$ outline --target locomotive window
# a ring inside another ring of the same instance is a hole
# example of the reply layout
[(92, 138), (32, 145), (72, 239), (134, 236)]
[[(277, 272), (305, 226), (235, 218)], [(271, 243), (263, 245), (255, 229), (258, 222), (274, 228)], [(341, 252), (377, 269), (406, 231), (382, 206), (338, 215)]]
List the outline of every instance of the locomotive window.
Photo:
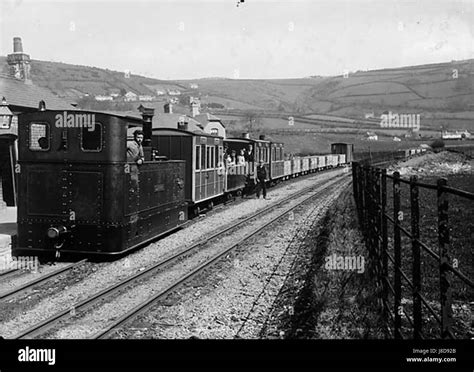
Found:
[(33, 151), (48, 151), (50, 148), (50, 134), (49, 125), (46, 123), (30, 123), (29, 132), (29, 149)]
[(201, 153), (200, 146), (196, 146), (195, 150), (196, 156), (196, 160), (195, 158), (196, 164), (196, 170), (199, 170), (200, 168), (201, 161), (200, 160), (200, 155)]
[(102, 124), (96, 122), (92, 131), (89, 126), (85, 126), (81, 128), (81, 150), (88, 152), (100, 152), (102, 149)]

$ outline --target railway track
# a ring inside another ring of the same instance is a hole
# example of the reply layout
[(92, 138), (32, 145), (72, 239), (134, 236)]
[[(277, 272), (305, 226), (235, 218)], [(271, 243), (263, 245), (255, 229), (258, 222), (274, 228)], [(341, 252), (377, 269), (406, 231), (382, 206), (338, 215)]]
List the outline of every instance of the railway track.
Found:
[[(273, 205), (264, 208), (229, 226), (217, 230), (213, 233), (205, 238), (174, 254), (154, 264), (148, 268), (129, 277), (77, 303), (30, 327), (15, 335), (13, 338), (21, 339), (26, 338), (34, 338), (45, 334), (56, 327), (59, 323), (84, 312), (94, 304), (104, 301), (135, 283), (155, 274), (169, 265), (181, 260), (192, 252), (216, 239), (237, 229), (257, 218), (274, 210), (281, 207), (297, 198), (317, 189), (322, 189), (320, 192), (313, 193), (298, 204), (284, 211), (264, 225), (248, 234), (241, 240), (230, 248), (223, 251), (213, 257), (210, 261), (199, 266), (180, 280), (179, 282), (172, 285), (159, 293), (157, 298), (153, 298), (147, 301), (147, 305), (140, 306), (132, 310), (132, 315), (128, 312), (118, 320), (125, 322), (135, 315), (143, 311), (143, 306), (147, 307), (177, 287), (188, 279), (212, 264), (225, 255), (237, 246), (280, 218), (287, 213), (310, 199), (318, 195), (332, 185), (338, 182), (347, 174), (345, 173), (330, 179), (306, 188), (281, 200)], [(104, 331), (93, 337), (97, 338), (101, 338), (105, 337), (117, 327), (115, 323)]]
[(0, 280), (1, 280), (18, 272), (20, 271), (17, 269), (8, 269), (10, 270), (5, 270), (1, 272), (0, 273)]
[[(276, 215), (263, 224), (255, 228), (237, 241), (219, 252), (206, 261), (195, 268), (160, 291), (156, 294), (140, 304), (120, 317), (101, 331), (93, 335), (91, 339), (102, 339), (107, 338), (123, 325), (140, 315), (156, 303), (163, 299), (169, 294), (197, 275), (201, 273), (213, 265), (250, 239), (295, 209), (305, 204), (314, 198), (328, 191), (328, 188), (338, 181), (328, 182), (325, 186), (319, 187), (317, 191), (313, 191), (309, 196), (289, 207), (285, 208)], [(305, 193), (300, 192), (296, 197), (293, 195), (292, 199), (297, 198)]]
[[(83, 260), (70, 264), (51, 272), (33, 280), (23, 284), (6, 292), (0, 293), (0, 301), (4, 301), (9, 299), (13, 297), (27, 292), (31, 290), (38, 285), (43, 283), (49, 280), (85, 263), (88, 259), (83, 259)], [(15, 269), (9, 271), (14, 272), (19, 271), (16, 269)]]

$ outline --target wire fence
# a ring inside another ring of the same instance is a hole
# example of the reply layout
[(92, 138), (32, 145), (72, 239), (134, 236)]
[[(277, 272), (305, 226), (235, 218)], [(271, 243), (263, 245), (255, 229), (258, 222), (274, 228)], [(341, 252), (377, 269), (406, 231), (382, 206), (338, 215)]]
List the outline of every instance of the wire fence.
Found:
[[(398, 339), (410, 337), (417, 339), (441, 337), (446, 338), (468, 337), (465, 331), (471, 327), (471, 317), (469, 307), (473, 300), (474, 280), (465, 273), (472, 275), (473, 266), (472, 255), (472, 236), (462, 229), (462, 211), (468, 214), (473, 211), (474, 194), (447, 186), (447, 179), (438, 179), (437, 185), (419, 182), (415, 175), (408, 180), (401, 178), (398, 171), (389, 176), (386, 170), (354, 161), (352, 169), (353, 175), (353, 190), (360, 224), (369, 254), (370, 269), (377, 281), (384, 316), (394, 337)], [(434, 193), (431, 198), (420, 200), (420, 191)], [(455, 239), (457, 246), (453, 248), (450, 233), (454, 231), (458, 234)], [(461, 320), (454, 324), (453, 305)], [(456, 224), (455, 228), (449, 224), (451, 218)], [(430, 207), (434, 218), (430, 218), (428, 211)], [(460, 199), (455, 202), (450, 202), (455, 197)], [(424, 210), (420, 219), (420, 209)]]

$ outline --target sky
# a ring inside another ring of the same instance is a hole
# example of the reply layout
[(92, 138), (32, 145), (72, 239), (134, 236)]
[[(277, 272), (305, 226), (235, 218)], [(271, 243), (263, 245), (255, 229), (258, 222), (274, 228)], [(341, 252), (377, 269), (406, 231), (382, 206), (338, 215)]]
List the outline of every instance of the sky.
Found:
[(83, 1), (0, 0), (0, 56), (12, 53), (13, 37), (21, 36), (25, 53), (36, 59), (99, 67), (162, 79), (196, 79), (206, 77), (221, 77), (246, 79), (295, 78), (319, 75), (340, 75), (347, 71), (387, 68), (474, 58), (474, 1), (438, 0), (311, 0), (247, 0), (237, 8), (237, 0), (124, 0)]

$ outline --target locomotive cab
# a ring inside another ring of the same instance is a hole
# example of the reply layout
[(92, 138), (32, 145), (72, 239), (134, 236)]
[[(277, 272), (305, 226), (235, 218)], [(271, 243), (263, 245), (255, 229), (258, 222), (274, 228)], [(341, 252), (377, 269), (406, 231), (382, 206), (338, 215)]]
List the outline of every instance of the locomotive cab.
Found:
[[(85, 111), (71, 110), (67, 111), (41, 111), (19, 115), (19, 159), (17, 167), (18, 185), (18, 235), (12, 251), (13, 255), (31, 255), (63, 257), (78, 256), (114, 256), (139, 246), (148, 241), (177, 227), (188, 219), (184, 200), (185, 164), (181, 161), (156, 161), (153, 156), (146, 115), (142, 118)], [(145, 162), (141, 165), (127, 161), (127, 133), (131, 129), (141, 128), (145, 133), (144, 147)]]

